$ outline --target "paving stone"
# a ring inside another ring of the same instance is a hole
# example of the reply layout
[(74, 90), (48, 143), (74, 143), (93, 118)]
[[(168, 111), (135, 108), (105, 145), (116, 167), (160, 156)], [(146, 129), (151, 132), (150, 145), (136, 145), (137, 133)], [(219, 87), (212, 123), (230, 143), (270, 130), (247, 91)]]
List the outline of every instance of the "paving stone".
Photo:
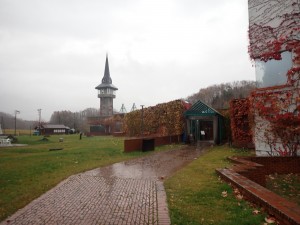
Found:
[(202, 153), (201, 149), (195, 150), (195, 148), (187, 148), (185, 149), (156, 153), (150, 156), (115, 164), (110, 166), (89, 171), (79, 174), (71, 176), (59, 184), (54, 188), (47, 192), (7, 219), (3, 221), (0, 225), (34, 225), (45, 224), (49, 225), (60, 224), (68, 224), (72, 225), (77, 224), (96, 224), (114, 225), (125, 224), (151, 224), (156, 225), (165, 224), (170, 224), (170, 220), (168, 212), (167, 201), (162, 179), (169, 176), (177, 170), (191, 161)]

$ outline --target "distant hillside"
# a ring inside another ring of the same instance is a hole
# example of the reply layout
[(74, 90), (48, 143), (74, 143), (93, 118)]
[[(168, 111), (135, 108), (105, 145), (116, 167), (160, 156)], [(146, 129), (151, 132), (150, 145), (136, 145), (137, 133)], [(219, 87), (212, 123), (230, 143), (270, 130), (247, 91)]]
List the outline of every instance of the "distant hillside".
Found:
[[(2, 130), (9, 129), (14, 129), (15, 125), (15, 116), (7, 113), (1, 112), (0, 113), (0, 122), (2, 129)], [(18, 118), (19, 114), (16, 119), (16, 128), (19, 129), (25, 129), (29, 130), (30, 128), (33, 129), (33, 127), (38, 123), (35, 121), (28, 121)]]
[(229, 104), (230, 100), (238, 98), (243, 98), (249, 96), (250, 92), (256, 88), (256, 82), (254, 81), (248, 81), (242, 80), (244, 81), (237, 81), (229, 83), (221, 83), (223, 84), (208, 86), (210, 87), (200, 89), (199, 92), (187, 97), (186, 100), (193, 104), (199, 100), (216, 109), (224, 109), (229, 108)]

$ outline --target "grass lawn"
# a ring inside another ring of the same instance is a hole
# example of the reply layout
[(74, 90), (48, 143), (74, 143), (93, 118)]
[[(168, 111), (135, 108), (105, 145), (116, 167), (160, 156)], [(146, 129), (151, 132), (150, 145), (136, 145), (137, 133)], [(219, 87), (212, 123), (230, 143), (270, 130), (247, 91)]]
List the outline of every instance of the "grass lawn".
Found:
[[(53, 187), (61, 181), (71, 175), (88, 170), (137, 157), (150, 153), (135, 152), (131, 153), (123, 153), (123, 138), (103, 137), (84, 137), (79, 141), (79, 135), (68, 135), (58, 136), (54, 135), (49, 137), (49, 141), (40, 141), (44, 137), (38, 136), (18, 136), (18, 143), (27, 144), (29, 146), (21, 147), (14, 147), (0, 148), (0, 222), (18, 209), (23, 207), (34, 199)], [(49, 151), (50, 148), (63, 148), (63, 150), (57, 151)], [(170, 146), (156, 148), (156, 151), (170, 148)], [(63, 142), (59, 142), (60, 137), (64, 138)]]
[[(25, 130), (21, 129), (16, 129), (16, 135), (20, 136), (21, 135), (31, 135), (29, 134), (33, 132), (33, 130), (27, 130), (23, 129)], [(7, 135), (13, 135), (15, 134), (15, 130), (13, 129), (3, 129), (2, 127), (3, 132)]]
[[(236, 199), (232, 189), (229, 185), (220, 180), (215, 171), (216, 168), (223, 168), (229, 165), (229, 163), (226, 158), (229, 156), (238, 155), (250, 155), (250, 152), (240, 150), (240, 151), (231, 149), (226, 146), (219, 146), (210, 149), (202, 156), (195, 160), (190, 164), (176, 173), (175, 175), (165, 181), (165, 185), (172, 224), (177, 225), (215, 224), (222, 225), (246, 225), (263, 224), (266, 215), (264, 214), (253, 215), (253, 209), (250, 204), (241, 199), (241, 201)], [(227, 197), (222, 197), (222, 191), (227, 191), (228, 195)]]

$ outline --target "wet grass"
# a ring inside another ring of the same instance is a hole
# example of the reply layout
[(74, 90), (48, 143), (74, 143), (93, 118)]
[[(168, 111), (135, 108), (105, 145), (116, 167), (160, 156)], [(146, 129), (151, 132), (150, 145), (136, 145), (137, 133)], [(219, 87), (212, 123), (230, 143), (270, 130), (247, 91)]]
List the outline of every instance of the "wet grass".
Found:
[[(71, 175), (95, 168), (104, 166), (137, 157), (143, 156), (147, 154), (151, 154), (151, 152), (143, 153), (144, 152), (123, 153), (123, 138), (103, 137), (85, 137), (79, 141), (79, 135), (73, 135), (55, 136), (47, 137), (48, 141), (42, 140), (42, 136), (18, 136), (18, 142), (24, 144), (28, 144), (28, 146), (20, 147), (16, 147), (0, 148), (0, 221), (4, 219), (18, 209), (23, 207), (34, 199), (50, 189), (63, 180)], [(155, 149), (159, 151), (172, 148), (170, 146), (164, 146)], [(55, 151), (49, 151), (50, 148), (63, 148), (63, 150)], [(63, 142), (59, 142), (59, 137), (63, 137)]]
[[(216, 168), (223, 168), (230, 165), (227, 159), (228, 156), (239, 155), (250, 155), (252, 152), (231, 149), (225, 146), (219, 146), (210, 149), (210, 150), (187, 166), (179, 171), (173, 176), (165, 181), (165, 185), (172, 224), (183, 225), (213, 224), (224, 225), (232, 225), (237, 224), (242, 225), (247, 224), (251, 225), (263, 223), (265, 216), (264, 214), (253, 215), (253, 209), (250, 204), (243, 200), (237, 200), (230, 186), (220, 180), (215, 171)], [(222, 197), (222, 192), (227, 191), (227, 197)]]

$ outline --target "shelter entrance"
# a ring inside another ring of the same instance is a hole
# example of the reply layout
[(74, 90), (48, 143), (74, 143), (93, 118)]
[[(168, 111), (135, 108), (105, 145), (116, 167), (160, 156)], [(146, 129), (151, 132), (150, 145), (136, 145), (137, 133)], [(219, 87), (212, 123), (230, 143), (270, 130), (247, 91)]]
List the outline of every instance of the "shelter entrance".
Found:
[(189, 121), (191, 122), (190, 126), (191, 128), (191, 132), (194, 136), (194, 139), (198, 141), (198, 140), (203, 141), (209, 141), (214, 139), (213, 125), (213, 121), (194, 120), (193, 120)]
[(187, 126), (186, 131), (192, 141), (211, 141), (216, 144), (219, 144), (223, 140), (224, 136), (224, 118), (219, 112), (200, 101), (198, 101), (188, 110), (184, 113), (187, 121)]
[(200, 137), (198, 140), (213, 140), (213, 121), (199, 121)]

